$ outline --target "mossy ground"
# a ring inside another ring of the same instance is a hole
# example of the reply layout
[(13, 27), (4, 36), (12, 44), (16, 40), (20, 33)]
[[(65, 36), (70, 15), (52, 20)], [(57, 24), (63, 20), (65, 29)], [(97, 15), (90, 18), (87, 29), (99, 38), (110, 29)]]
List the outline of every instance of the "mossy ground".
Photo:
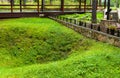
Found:
[(104, 43), (98, 42), (84, 37), (70, 29), (69, 29), (54, 21), (46, 18), (22, 18), (18, 19), (14, 19), (2, 20), (0, 22), (0, 74), (0, 78), (119, 78), (120, 76), (120, 48)]

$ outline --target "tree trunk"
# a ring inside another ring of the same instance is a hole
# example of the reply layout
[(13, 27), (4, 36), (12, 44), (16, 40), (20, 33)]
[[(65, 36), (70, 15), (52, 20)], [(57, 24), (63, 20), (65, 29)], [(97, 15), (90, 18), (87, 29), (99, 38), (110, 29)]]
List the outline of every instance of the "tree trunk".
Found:
[(110, 0), (108, 0), (107, 9), (107, 20), (110, 20), (110, 10), (111, 12), (110, 7)]
[(98, 1), (97, 0), (93, 0), (92, 3), (92, 23), (97, 23), (97, 5)]

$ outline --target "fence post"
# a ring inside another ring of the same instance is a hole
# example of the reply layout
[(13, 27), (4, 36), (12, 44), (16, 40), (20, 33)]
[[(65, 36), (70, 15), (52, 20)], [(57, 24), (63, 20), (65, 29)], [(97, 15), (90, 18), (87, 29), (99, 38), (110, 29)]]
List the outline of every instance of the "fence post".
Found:
[(81, 21), (79, 21), (79, 26), (81, 26)]
[(76, 24), (76, 19), (74, 19), (74, 24)]
[(91, 28), (92, 30), (94, 25), (92, 24), (91, 24)]
[(109, 29), (107, 27), (107, 34), (109, 34)]
[(65, 21), (65, 17), (63, 17), (63, 21)]
[(72, 19), (70, 19), (70, 23), (72, 23)]
[(62, 17), (63, 19), (64, 22), (64, 17)]
[(117, 34), (117, 36), (120, 37), (120, 31), (118, 29)]
[(97, 28), (98, 31), (101, 31), (100, 26), (100, 24)]
[(68, 22), (68, 18), (66, 18), (66, 22)]
[(84, 22), (84, 27), (86, 27), (86, 22)]
[(59, 18), (61, 21), (61, 16)]
[(115, 35), (115, 30), (113, 29), (108, 29), (110, 30), (110, 34), (113, 35)]

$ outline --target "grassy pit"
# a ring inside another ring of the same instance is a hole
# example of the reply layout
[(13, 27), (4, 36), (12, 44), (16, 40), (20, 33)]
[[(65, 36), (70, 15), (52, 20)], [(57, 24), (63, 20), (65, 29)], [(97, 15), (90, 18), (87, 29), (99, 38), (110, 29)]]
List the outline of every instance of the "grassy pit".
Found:
[[(82, 37), (78, 35), (71, 30), (67, 29), (61, 25), (49, 19), (45, 18), (41, 19), (41, 18), (24, 18), (20, 19), (16, 19), (1, 21), (0, 32), (0, 55), (1, 55), (0, 59), (3, 59), (1, 60), (0, 61), (0, 65), (3, 66), (21, 66), (25, 64), (29, 64), (42, 63), (52, 61), (54, 61), (67, 58), (67, 57), (71, 52), (71, 51), (76, 49), (78, 46), (86, 44), (86, 43), (82, 38)], [(83, 43), (78, 43), (81, 42)]]
[(112, 46), (111, 45), (95, 41), (84, 37), (70, 29), (69, 29), (54, 21), (46, 18), (19, 18), (21, 19), (17, 19), (1, 20), (0, 23), (0, 78), (119, 78), (120, 76), (120, 48)]

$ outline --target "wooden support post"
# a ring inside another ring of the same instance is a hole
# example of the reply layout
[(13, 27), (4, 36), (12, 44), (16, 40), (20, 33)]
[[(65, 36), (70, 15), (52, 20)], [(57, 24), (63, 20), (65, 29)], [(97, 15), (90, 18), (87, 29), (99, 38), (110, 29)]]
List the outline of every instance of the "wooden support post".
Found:
[(41, 11), (44, 11), (45, 4), (45, 0), (42, 0), (41, 9)]
[(86, 0), (84, 0), (84, 12), (86, 12)]
[(120, 30), (117, 30), (117, 36), (120, 37)]
[(22, 12), (22, 0), (20, 0), (20, 12)]
[(40, 4), (39, 6), (39, 0), (37, 0), (37, 10), (39, 14), (40, 10), (40, 6), (39, 8)]
[(82, 4), (81, 0), (79, 0), (79, 11), (81, 11), (81, 2)]
[(11, 13), (13, 13), (13, 4), (14, 6), (13, 0), (10, 0), (11, 9)]
[(92, 23), (97, 23), (97, 7), (98, 1), (97, 0), (93, 0), (92, 5)]
[(61, 9), (60, 9), (63, 13), (64, 11), (64, 0), (61, 0)]

